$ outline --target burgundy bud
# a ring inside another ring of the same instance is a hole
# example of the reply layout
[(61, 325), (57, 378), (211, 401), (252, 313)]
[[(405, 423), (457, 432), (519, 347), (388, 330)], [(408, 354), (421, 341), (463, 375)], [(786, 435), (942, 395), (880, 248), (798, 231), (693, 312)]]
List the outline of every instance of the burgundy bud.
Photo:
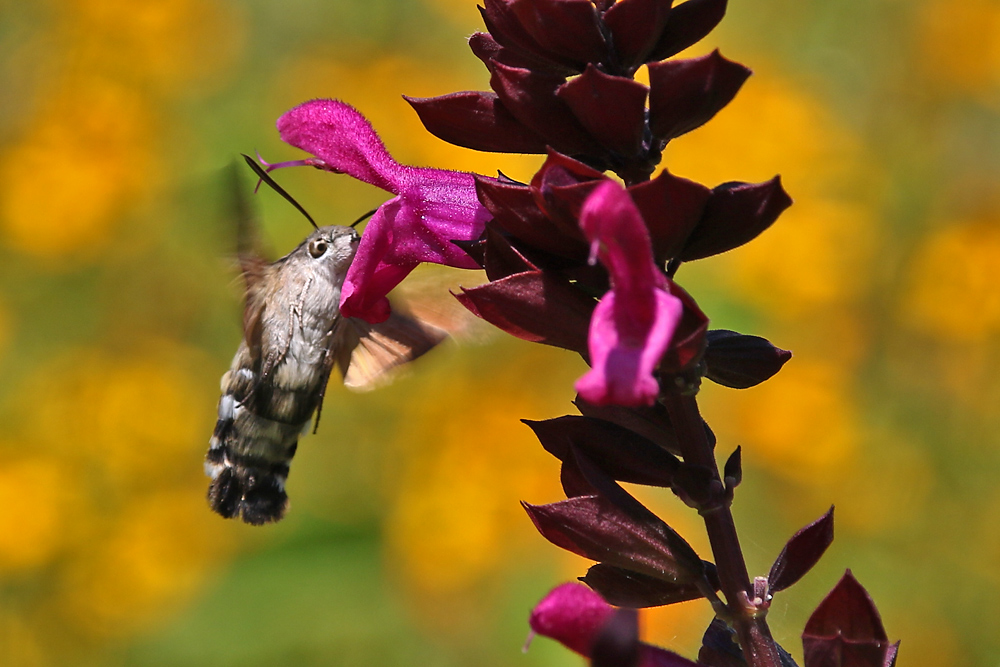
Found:
[(741, 389), (755, 386), (775, 375), (791, 357), (791, 352), (776, 347), (764, 338), (741, 334), (727, 330), (710, 330), (707, 335), (708, 346), (704, 358), (707, 368), (705, 376), (717, 383), (728, 387)]
[(582, 126), (565, 103), (556, 96), (556, 89), (565, 82), (565, 77), (495, 63), (490, 82), (491, 87), (497, 94), (504, 107), (521, 123), (543, 138), (548, 145), (561, 152), (571, 154), (601, 155), (604, 151)]
[(565, 461), (574, 456), (573, 449), (581, 451), (613, 479), (626, 482), (664, 487), (669, 487), (672, 482), (672, 472), (681, 464), (674, 456), (645, 438), (611, 422), (580, 416), (566, 416), (543, 421), (521, 420), (531, 428), (545, 449), (559, 459)]
[(557, 96), (565, 102), (584, 128), (604, 147), (625, 156), (637, 155), (641, 150), (645, 123), (645, 106), (648, 89), (644, 85), (629, 78), (607, 75), (592, 65), (588, 65), (584, 73), (559, 87), (556, 92)]
[[(664, 545), (676, 561), (678, 569), (704, 577), (704, 563), (687, 542), (610, 477), (596, 464), (577, 448), (572, 448), (573, 457), (564, 462), (564, 470), (569, 466), (575, 466), (579, 472), (578, 478), (594, 489), (600, 499), (611, 504), (626, 515), (636, 525), (653, 527), (657, 530)], [(627, 565), (625, 569), (637, 569)]]
[(516, 274), (539, 269), (534, 264), (515, 248), (499, 229), (494, 220), (487, 223), (483, 243), (483, 267), (489, 280), (494, 281)]
[(574, 71), (571, 61), (544, 48), (525, 30), (512, 8), (513, 0), (484, 0), (483, 5), (480, 9), (484, 22), (490, 34), (498, 43), (529, 63), (533, 63), (530, 69), (539, 69), (560, 72), (564, 75), (571, 75)]
[(553, 150), (549, 150), (546, 160), (532, 179), (532, 187), (540, 188), (543, 182), (553, 186), (567, 186), (597, 180), (608, 180), (602, 172), (579, 161)]
[[(474, 55), (478, 58), (492, 71), (492, 61), (497, 60), (504, 49), (489, 33), (475, 32), (469, 39), (469, 45)], [(527, 63), (521, 66), (528, 67)]]
[(599, 26), (599, 19), (596, 9), (590, 0), (512, 0), (510, 6), (524, 30), (547, 52), (556, 54), (582, 72), (588, 63), (603, 61), (607, 54), (607, 47)]
[(613, 37), (613, 43), (622, 69), (631, 73), (644, 62), (660, 38), (668, 21), (672, 0), (622, 0), (612, 5), (602, 18)]
[(678, 255), (682, 250), (686, 241), (701, 219), (707, 202), (712, 191), (704, 185), (670, 174), (665, 168), (657, 177), (649, 181), (631, 186), (628, 190), (649, 230), (655, 259), (661, 264)]
[(707, 466), (688, 463), (683, 463), (674, 474), (673, 491), (684, 503), (693, 508), (701, 510), (717, 507), (725, 501), (725, 489), (711, 468)]
[(757, 184), (741, 183), (725, 183), (714, 188), (706, 206), (702, 220), (693, 232), (679, 258), (685, 261), (700, 259), (724, 252), (745, 244), (767, 229), (792, 202), (780, 184), (780, 177), (776, 176), (769, 181)]
[(651, 54), (647, 57), (647, 61), (659, 61), (670, 57), (699, 41), (709, 33), (724, 17), (727, 6), (727, 0), (688, 0), (671, 10), (664, 28), (658, 41)]
[(879, 614), (871, 598), (848, 569), (844, 576), (811, 615), (802, 634), (805, 667), (883, 667), (894, 658), (896, 649), (889, 642)]
[(592, 298), (584, 294), (563, 278), (545, 271), (527, 271), (476, 287), (464, 290), (455, 297), (474, 314), (515, 337), (534, 342), (540, 342), (586, 354), (587, 338), (591, 314), (596, 303)]
[(671, 582), (689, 582), (701, 577), (701, 561), (697, 560), (698, 570), (688, 566), (689, 553), (679, 553), (674, 547), (680, 543), (687, 547), (681, 551), (690, 551), (690, 546), (666, 524), (651, 515), (644, 520), (638, 520), (601, 496), (577, 496), (564, 501), (545, 505), (522, 504), (540, 533), (555, 545), (589, 559), (645, 574)]
[(597, 186), (608, 179), (602, 172), (558, 152), (550, 150), (547, 159), (532, 178), (530, 188), (536, 203), (546, 214), (553, 223), (568, 236), (587, 242), (579, 227), (579, 218), (584, 202)]
[[(598, 592), (608, 602), (617, 606), (640, 608), (663, 606), (704, 597), (702, 590), (695, 581), (680, 583), (666, 581), (637, 572), (601, 563), (589, 568), (586, 575), (579, 579)], [(718, 590), (719, 584), (715, 567), (712, 563), (704, 562), (706, 581), (714, 590)]]
[(665, 407), (658, 402), (652, 406), (626, 407), (613, 405), (599, 406), (590, 403), (578, 396), (574, 403), (583, 415), (614, 423), (644, 437), (670, 452), (676, 454), (680, 451), (674, 431)]
[(773, 564), (768, 575), (768, 583), (771, 593), (788, 588), (804, 576), (818, 561), (833, 540), (834, 530), (833, 506), (829, 511), (820, 518), (801, 529), (790, 538)]
[(716, 49), (712, 54), (698, 58), (667, 61), (649, 64), (650, 90), (649, 100), (650, 114), (650, 126), (654, 136), (667, 142), (704, 124), (732, 100), (751, 72), (744, 66), (723, 58)]
[(553, 64), (549, 61), (526, 54), (503, 46), (489, 34), (476, 32), (469, 39), (470, 49), (486, 66), (492, 74), (494, 64), (499, 63), (509, 66), (535, 70), (565, 76), (574, 72), (570, 69)]
[(741, 448), (739, 445), (733, 452), (727, 460), (724, 466), (724, 479), (727, 489), (732, 490), (742, 482), (742, 465)]
[(485, 265), (485, 240), (483, 239), (468, 241), (454, 240), (451, 242), (467, 253), (470, 258), (482, 269)]
[(587, 479), (581, 470), (576, 459), (572, 456), (564, 460), (560, 468), (560, 482), (564, 492), (568, 498), (583, 496), (599, 495), (599, 491)]
[(476, 187), (479, 200), (493, 215), (495, 220), (506, 232), (528, 245), (551, 254), (568, 258), (580, 263), (586, 262), (589, 252), (589, 246), (575, 227), (572, 236), (565, 234), (562, 229), (554, 224), (537, 205), (534, 194), (527, 186), (510, 184), (487, 178), (476, 178)]
[(404, 97), (417, 113), (425, 128), (440, 139), (456, 145), (482, 151), (508, 153), (545, 153), (546, 141), (518, 120), (507, 110), (495, 93), (468, 91), (430, 98), (418, 98)]

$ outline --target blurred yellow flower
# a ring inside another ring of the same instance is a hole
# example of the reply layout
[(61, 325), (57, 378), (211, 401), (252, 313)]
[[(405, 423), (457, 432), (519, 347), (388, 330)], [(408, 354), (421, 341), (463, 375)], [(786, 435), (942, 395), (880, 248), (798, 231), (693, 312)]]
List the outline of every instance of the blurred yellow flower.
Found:
[(77, 72), (97, 72), (125, 83), (139, 84), (174, 93), (189, 94), (194, 84), (218, 84), (217, 77), (237, 60), (244, 40), (243, 18), (236, 5), (222, 0), (143, 0), (139, 2), (124, 0), (66, 0), (62, 39), (66, 46), (69, 65)]
[(1000, 4), (991, 0), (963, 0), (957, 3), (946, 0), (934, 0), (920, 5), (915, 25), (918, 62), (926, 77), (940, 89), (969, 94), (982, 95), (996, 100), (997, 86), (1000, 81)]
[(830, 475), (821, 478), (810, 491), (816, 505), (836, 504), (836, 522), (839, 529), (863, 535), (886, 535), (905, 532), (924, 519), (927, 504), (935, 499), (936, 479), (934, 465), (921, 442), (905, 439), (898, 433), (886, 429), (865, 434), (864, 445), (849, 468), (832, 470)]
[(906, 292), (901, 300), (902, 318), (909, 325), (925, 333), (948, 340), (967, 342), (983, 341), (1000, 332), (1000, 292), (997, 288), (996, 272), (1000, 262), (1000, 221), (994, 218), (950, 222), (924, 239), (911, 261), (908, 271)]
[(168, 614), (198, 591), (213, 564), (225, 551), (229, 541), (217, 518), (207, 511), (203, 497), (187, 489), (176, 491), (156, 491), (149, 495), (133, 498), (121, 516), (80, 553), (69, 566), (60, 596), (59, 607), (74, 625), (96, 635), (127, 635)]
[(5, 667), (46, 667), (53, 664), (47, 657), (42, 647), (43, 642), (36, 632), (21, 617), (6, 610), (0, 611), (0, 648), (3, 652), (4, 663)]
[[(55, 557), (67, 538), (68, 524), (74, 519), (72, 507), (80, 502), (78, 473), (74, 473), (55, 457), (38, 457), (12, 461), (0, 461), (0, 507), (4, 508), (0, 515), (0, 578), (13, 572), (45, 565)], [(7, 450), (11, 452), (24, 451), (24, 444), (0, 445), (0, 452)]]
[(156, 341), (145, 343), (134, 357), (117, 357), (97, 351), (66, 352), (42, 367), (14, 395), (6, 412), (19, 418), (8, 427), (18, 438), (0, 447), (0, 503), (17, 511), (0, 513), (0, 575), (17, 585), (19, 573), (28, 571), (47, 584), (26, 589), (18, 602), (26, 628), (33, 633), (37, 624), (58, 625), (67, 636), (118, 636), (130, 634), (165, 616), (196, 593), (213, 564), (219, 561), (231, 546), (232, 532), (205, 505), (201, 460), (211, 425), (215, 387), (196, 374), (196, 356), (184, 348)]
[(448, 593), (471, 587), (509, 560), (525, 544), (541, 544), (541, 538), (531, 534), (530, 523), (517, 501), (547, 502), (562, 497), (557, 480), (557, 462), (542, 449), (533, 435), (517, 418), (537, 415), (540, 408), (508, 381), (491, 376), (489, 388), (451, 377), (445, 380), (422, 401), (406, 407), (401, 422), (407, 425), (397, 446), (404, 466), (397, 483), (386, 530), (390, 553), (406, 584), (426, 593)]
[(150, 190), (157, 180), (152, 153), (152, 122), (143, 99), (134, 92), (104, 79), (88, 78), (68, 82), (50, 99), (23, 136), (0, 155), (0, 227), (8, 245), (22, 252), (53, 261), (75, 256), (91, 256), (106, 242), (125, 207), (142, 192)]
[(947, 517), (953, 519), (956, 526), (969, 527), (966, 540), (949, 542), (946, 546), (953, 560), (963, 568), (968, 567), (977, 575), (985, 578), (995, 586), (1000, 586), (1000, 573), (995, 565), (1000, 559), (1000, 533), (996, 530), (1000, 522), (1000, 492), (995, 490), (979, 502), (974, 515), (969, 508), (956, 504), (950, 505)]
[(475, 3), (464, 0), (423, 0), (426, 4), (434, 10), (436, 14), (463, 31), (468, 35), (475, 31), (487, 32), (482, 19)]
[(879, 596), (878, 605), (886, 626), (906, 643), (913, 664), (935, 667), (961, 667), (978, 663), (973, 656), (978, 647), (960, 636), (955, 626), (961, 627), (961, 621), (943, 605), (928, 597), (907, 595), (903, 593), (885, 602), (885, 596)]
[(869, 285), (870, 269), (875, 256), (877, 229), (868, 211), (859, 206), (833, 200), (808, 198), (797, 203), (784, 213), (774, 225), (751, 243), (715, 260), (714, 271), (745, 300), (766, 308), (768, 312), (784, 319), (793, 319), (838, 306), (843, 307), (857, 302)]
[(841, 366), (807, 359), (794, 359), (773, 378), (758, 387), (739, 392), (719, 387), (703, 392), (706, 418), (716, 432), (721, 442), (744, 445), (743, 460), (752, 465), (760, 465), (779, 477), (807, 485), (835, 475), (853, 465), (860, 434), (856, 409), (851, 400), (849, 379)]
[(0, 298), (0, 358), (3, 358), (12, 335), (14, 327), (12, 320), (12, 314), (9, 308), (7, 307), (2, 298)]
[(164, 482), (201, 480), (200, 460), (211, 429), (214, 406), (217, 399), (215, 384), (207, 385), (192, 374), (190, 354), (182, 348), (154, 344), (135, 359), (118, 359), (94, 352), (79, 352), (40, 369), (36, 377), (21, 394), (23, 414), (32, 416), (32, 437), (69, 459), (83, 460), (94, 470), (103, 470), (119, 488), (147, 489), (158, 480)]

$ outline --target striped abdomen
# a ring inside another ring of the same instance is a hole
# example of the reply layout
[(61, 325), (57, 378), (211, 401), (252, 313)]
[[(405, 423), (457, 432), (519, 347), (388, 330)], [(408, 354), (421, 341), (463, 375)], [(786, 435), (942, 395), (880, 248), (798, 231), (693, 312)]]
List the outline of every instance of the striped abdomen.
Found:
[(308, 424), (319, 400), (322, 382), (325, 378), (322, 349), (316, 345), (310, 345), (308, 350), (301, 349), (301, 345), (291, 345), (285, 357), (267, 378), (259, 378), (244, 342), (235, 356), (231, 369), (222, 377), (222, 396), (219, 403), (218, 418), (206, 458), (206, 472), (212, 479), (208, 494), (212, 508), (226, 518), (241, 517), (243, 521), (256, 525), (279, 520), (284, 515), (288, 502), (285, 487), (290, 462), (295, 453), (299, 435)]

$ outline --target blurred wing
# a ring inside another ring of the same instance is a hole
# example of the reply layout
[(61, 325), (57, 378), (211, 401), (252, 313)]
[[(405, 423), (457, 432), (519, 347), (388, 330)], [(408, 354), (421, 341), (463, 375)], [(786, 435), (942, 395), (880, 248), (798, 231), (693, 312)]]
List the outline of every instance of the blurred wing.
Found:
[(408, 312), (420, 321), (446, 331), (451, 338), (463, 344), (486, 344), (496, 337), (498, 329), (478, 318), (463, 306), (453, 295), (460, 287), (472, 287), (484, 281), (485, 277), (475, 272), (434, 265), (421, 265), (400, 285), (393, 292), (405, 305)]
[(344, 377), (344, 385), (355, 391), (367, 391), (391, 382), (403, 365), (421, 356), (446, 338), (447, 334), (444, 330), (415, 318), (394, 311), (386, 321), (375, 325), (353, 318), (346, 321), (338, 362)]
[(244, 336), (254, 360), (260, 355), (261, 325), (264, 308), (266, 286), (273, 266), (268, 262), (262, 249), (258, 223), (247, 194), (247, 190), (241, 179), (238, 166), (235, 162), (230, 169), (231, 214), (236, 227), (236, 248), (238, 261), (245, 286), (245, 302), (243, 318)]

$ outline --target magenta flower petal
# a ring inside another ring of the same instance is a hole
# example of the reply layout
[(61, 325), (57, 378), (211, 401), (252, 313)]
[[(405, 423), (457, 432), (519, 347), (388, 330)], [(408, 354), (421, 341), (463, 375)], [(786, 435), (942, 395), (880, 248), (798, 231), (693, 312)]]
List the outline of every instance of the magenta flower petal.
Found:
[(612, 287), (595, 309), (591, 321), (588, 340), (592, 368), (576, 383), (576, 389), (584, 400), (597, 405), (615, 404), (633, 406), (654, 404), (660, 388), (652, 374), (670, 343), (684, 310), (681, 301), (666, 290), (666, 278), (654, 263), (649, 235), (637, 208), (626, 191), (616, 183), (609, 181), (598, 186), (585, 202), (580, 214), (580, 226), (592, 245), (592, 252), (608, 270)]
[(479, 238), (487, 221), (493, 217), (479, 201), (476, 193), (475, 174), (428, 168), (405, 167), (398, 193), (405, 207), (416, 215), (409, 230), (413, 236), (404, 233), (397, 241), (395, 248), (400, 259), (442, 264), (458, 268), (475, 269), (481, 268), (451, 240), (468, 241)]
[(390, 306), (386, 295), (396, 286), (416, 267), (419, 262), (404, 264), (385, 260), (392, 254), (393, 222), (404, 217), (398, 196), (384, 203), (375, 213), (367, 226), (357, 253), (348, 270), (341, 292), (341, 313), (348, 317), (360, 317), (370, 322), (384, 321), (390, 315)]
[(295, 107), (279, 118), (277, 124), (282, 140), (316, 156), (303, 162), (322, 169), (346, 174), (397, 195), (381, 206), (366, 228), (356, 256), (348, 272), (341, 296), (341, 312), (376, 324), (388, 317), (390, 311), (386, 294), (421, 262), (432, 262), (460, 268), (477, 269), (478, 265), (452, 241), (471, 241), (480, 236), (491, 214), (477, 200), (474, 174), (401, 165), (392, 158), (368, 121), (353, 107), (335, 100), (314, 100)]
[(652, 373), (666, 350), (682, 314), (682, 304), (678, 299), (659, 289), (652, 289), (654, 320), (641, 328), (641, 336), (627, 335), (628, 330), (638, 331), (635, 313), (648, 307), (644, 300), (635, 305), (621, 304), (614, 290), (609, 291), (594, 310), (589, 333), (589, 347), (592, 368), (577, 381), (575, 388), (582, 398), (596, 405), (612, 404), (630, 406), (653, 405), (659, 392), (659, 386)]
[(557, 640), (568, 648), (582, 655), (589, 657), (592, 644), (598, 632), (616, 611), (595, 592), (583, 584), (575, 583), (565, 583), (555, 588), (535, 606), (529, 618), (529, 624), (533, 631), (541, 635)]
[(605, 181), (589, 195), (581, 210), (580, 217), (580, 226), (600, 260), (608, 270), (615, 290), (633, 292), (637, 289), (641, 291), (650, 286), (665, 288), (666, 280), (653, 263), (652, 246), (648, 232), (640, 213), (627, 192), (614, 181)]
[(323, 168), (346, 174), (387, 191), (396, 192), (402, 166), (392, 158), (368, 120), (351, 106), (338, 100), (318, 99), (298, 105), (281, 116), (277, 122), (277, 128), (283, 141), (314, 155), (322, 161)]
[[(595, 643), (612, 620), (618, 610), (610, 605), (598, 594), (583, 584), (575, 583), (565, 583), (555, 588), (535, 606), (529, 618), (529, 625), (535, 633), (558, 641), (570, 649), (588, 658), (593, 657)], [(695, 663), (667, 650), (638, 641), (637, 637), (633, 636), (639, 656), (639, 667), (698, 667)]]

